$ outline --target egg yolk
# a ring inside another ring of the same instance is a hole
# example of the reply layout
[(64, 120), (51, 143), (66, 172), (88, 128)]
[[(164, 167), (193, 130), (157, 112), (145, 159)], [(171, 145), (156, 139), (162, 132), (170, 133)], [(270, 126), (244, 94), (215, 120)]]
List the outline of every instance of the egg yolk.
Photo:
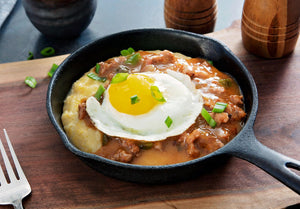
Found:
[[(108, 90), (109, 98), (110, 103), (114, 108), (120, 112), (132, 115), (138, 115), (146, 113), (150, 111), (153, 107), (159, 103), (151, 94), (150, 88), (154, 82), (151, 78), (145, 75), (135, 74), (130, 74), (125, 81), (118, 83), (111, 84)], [(132, 105), (131, 97), (136, 97), (137, 95), (138, 101)]]

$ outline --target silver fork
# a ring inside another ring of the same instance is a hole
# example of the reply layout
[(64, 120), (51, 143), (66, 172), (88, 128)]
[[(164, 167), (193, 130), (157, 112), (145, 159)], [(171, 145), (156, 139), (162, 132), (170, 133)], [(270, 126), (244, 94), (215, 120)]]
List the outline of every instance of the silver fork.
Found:
[(14, 206), (15, 209), (21, 209), (23, 208), (22, 203), (22, 199), (26, 196), (31, 193), (31, 188), (21, 167), (15, 153), (6, 131), (7, 130), (3, 129), (6, 140), (16, 169), (16, 171), (19, 177), (17, 178), (14, 172), (11, 164), (6, 153), (3, 145), (1, 139), (0, 140), (0, 148), (2, 156), (6, 169), (9, 178), (9, 182), (7, 180), (0, 164), (0, 205), (6, 205), (10, 204)]

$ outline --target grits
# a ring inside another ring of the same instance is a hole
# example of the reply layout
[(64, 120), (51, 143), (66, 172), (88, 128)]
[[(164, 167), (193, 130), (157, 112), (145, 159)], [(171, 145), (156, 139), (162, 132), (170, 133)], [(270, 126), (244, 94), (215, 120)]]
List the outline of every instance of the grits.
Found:
[(91, 79), (85, 75), (92, 71), (92, 69), (74, 83), (70, 92), (64, 102), (63, 113), (61, 118), (65, 129), (66, 133), (74, 145), (81, 150), (86, 152), (93, 153), (100, 149), (102, 145), (103, 134), (99, 131), (93, 128), (87, 126), (86, 123), (78, 118), (78, 106), (82, 101), (82, 100), (94, 95), (97, 90), (99, 86), (102, 82)]

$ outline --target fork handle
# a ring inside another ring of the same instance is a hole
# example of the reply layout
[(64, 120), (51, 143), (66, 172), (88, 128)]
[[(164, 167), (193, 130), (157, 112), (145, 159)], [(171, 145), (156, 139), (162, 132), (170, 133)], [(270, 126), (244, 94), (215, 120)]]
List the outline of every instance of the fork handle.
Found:
[(18, 200), (15, 200), (12, 204), (14, 208), (15, 209), (23, 209), (22, 200), (22, 199)]

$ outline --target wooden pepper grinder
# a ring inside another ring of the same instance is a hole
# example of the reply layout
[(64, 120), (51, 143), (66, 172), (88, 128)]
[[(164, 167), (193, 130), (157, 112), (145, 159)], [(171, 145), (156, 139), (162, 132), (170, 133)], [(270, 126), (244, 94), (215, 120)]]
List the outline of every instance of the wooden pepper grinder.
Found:
[(280, 58), (289, 54), (294, 51), (299, 34), (300, 0), (245, 0), (243, 10), (241, 31), (242, 29), (242, 38), (244, 46), (248, 51), (256, 55), (266, 58)]
[(166, 26), (170, 28), (179, 29), (202, 34), (212, 32), (214, 28), (216, 20), (217, 10), (217, 5), (216, 0), (165, 0), (164, 5), (164, 15)]

